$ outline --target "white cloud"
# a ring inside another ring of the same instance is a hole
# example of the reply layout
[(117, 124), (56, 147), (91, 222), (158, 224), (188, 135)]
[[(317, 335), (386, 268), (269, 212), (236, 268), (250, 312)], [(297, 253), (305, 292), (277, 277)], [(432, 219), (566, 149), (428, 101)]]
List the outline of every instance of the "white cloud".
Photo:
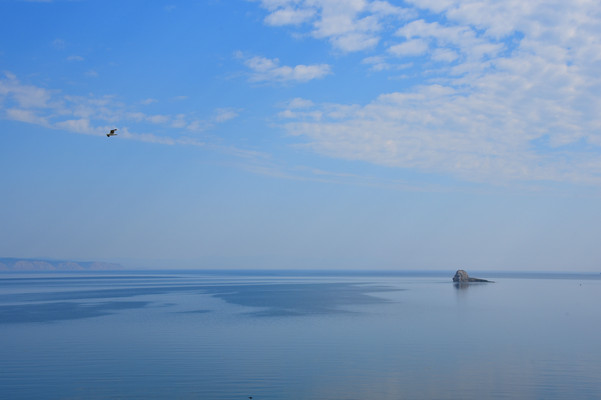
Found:
[(367, 57), (362, 60), (362, 64), (371, 65), (370, 70), (376, 72), (394, 71), (409, 68), (413, 66), (412, 62), (407, 63), (407, 62), (401, 64), (390, 62), (389, 63), (389, 59), (395, 56), (384, 55), (380, 56), (375, 56)]
[(254, 82), (262, 82), (266, 81), (281, 82), (307, 82), (311, 80), (322, 78), (331, 73), (331, 67), (326, 64), (288, 66), (280, 66), (278, 59), (270, 59), (258, 56), (254, 56), (246, 59), (244, 62), (247, 67), (251, 69), (250, 80)]
[(72, 132), (86, 134), (96, 135), (100, 135), (104, 134), (106, 130), (102, 130), (99, 128), (92, 127), (89, 119), (85, 118), (79, 119), (74, 119), (62, 121), (55, 123), (55, 127), (59, 129), (64, 129)]
[(186, 115), (184, 114), (177, 114), (173, 119), (171, 125), (174, 128), (179, 128), (177, 129), (185, 128), (188, 123), (186, 121)]
[(438, 48), (433, 51), (431, 56), (432, 60), (437, 61), (450, 63), (458, 59), (459, 55), (453, 50), (446, 48)]
[(186, 123), (185, 128), (190, 131), (199, 132), (201, 132), (209, 128), (211, 125), (209, 122), (201, 120), (195, 119), (191, 121)]
[(54, 40), (51, 43), (54, 48), (58, 50), (62, 50), (65, 49), (66, 45), (66, 42), (62, 39), (58, 38)]
[(217, 109), (213, 118), (214, 122), (221, 123), (226, 122), (235, 118), (239, 115), (237, 110), (227, 108), (223, 108), (221, 109)]
[(383, 71), (391, 69), (392, 67), (386, 60), (386, 58), (381, 56), (371, 56), (373, 57), (368, 57), (363, 59), (362, 62), (364, 64), (371, 65), (371, 69), (374, 71)]
[(159, 102), (157, 101), (159, 100), (152, 98), (148, 98), (141, 101), (141, 104), (146, 105), (148, 105)]
[[(120, 129), (119, 135), (126, 139), (134, 140), (142, 142), (159, 144), (166, 145), (174, 145), (180, 143), (180, 139), (175, 139), (171, 137), (161, 136), (150, 133), (132, 133), (126, 126)], [(104, 131), (108, 130), (110, 127), (105, 127)]]
[(154, 124), (164, 124), (170, 121), (171, 117), (166, 115), (150, 115), (145, 118), (148, 120), (148, 121)]
[(332, 44), (337, 48), (346, 52), (350, 52), (359, 51), (375, 47), (379, 41), (379, 37), (359, 32), (351, 32), (346, 34), (333, 37), (331, 39)]
[[(292, 109), (279, 115), (293, 120), (283, 124), (289, 134), (303, 137), (307, 147), (321, 154), (337, 158), (366, 161), (387, 166), (417, 169), (427, 172), (450, 174), (467, 180), (501, 182), (516, 180), (528, 181), (532, 180), (565, 181), (601, 184), (601, 165), (598, 161), (600, 150), (598, 141), (599, 136), (600, 117), (592, 114), (583, 120), (580, 111), (564, 107), (557, 99), (538, 99), (533, 103), (525, 104), (503, 95), (517, 88), (513, 85), (502, 87), (503, 77), (486, 77), (481, 80), (500, 85), (493, 91), (477, 91), (466, 93), (452, 87), (435, 85), (421, 87), (411, 92), (398, 92), (382, 95), (367, 105), (322, 104), (299, 112)], [(590, 146), (597, 146), (595, 152), (574, 150), (568, 147), (584, 139)], [(541, 147), (536, 141), (546, 138), (548, 144)]]
[(275, 26), (292, 25), (298, 25), (308, 21), (314, 16), (316, 10), (308, 9), (296, 9), (288, 6), (283, 8), (277, 9), (271, 13), (265, 18), (265, 22), (269, 25)]
[(268, 25), (277, 26), (311, 24), (310, 35), (316, 38), (327, 39), (338, 50), (345, 52), (359, 51), (373, 48), (380, 42), (380, 33), (383, 29), (383, 22), (389, 19), (405, 18), (409, 14), (406, 9), (393, 5), (388, 1), (346, 0), (259, 0), (261, 6), (269, 12), (265, 20)]
[[(506, 45), (495, 40), (484, 36), (483, 34), (478, 34), (476, 28), (471, 26), (454, 25), (444, 26), (437, 22), (430, 23), (420, 19), (410, 22), (397, 30), (396, 35), (406, 38), (410, 43), (413, 41), (427, 41), (432, 44), (431, 58), (435, 61), (451, 62), (461, 58), (465, 61), (465, 65), (469, 65), (469, 69), (475, 68), (474, 72), (479, 72), (482, 68), (481, 62), (486, 58), (493, 58), (506, 49)], [(455, 73), (462, 73), (466, 71), (459, 68)], [(392, 46), (390, 50), (394, 53), (396, 46)]]
[(418, 39), (413, 39), (402, 43), (394, 45), (389, 48), (390, 53), (396, 56), (416, 56), (421, 55), (427, 52), (429, 46), (426, 40)]
[(305, 108), (313, 107), (314, 103), (310, 100), (302, 98), (294, 98), (288, 102), (288, 108), (292, 109)]
[(46, 89), (30, 85), (22, 85), (17, 79), (15, 75), (9, 73), (5, 73), (6, 78), (3, 80), (0, 79), (0, 96), (7, 97), (11, 97), (21, 109), (40, 108), (48, 108), (52, 93)]
[(47, 119), (36, 114), (36, 112), (32, 110), (28, 110), (11, 108), (5, 110), (5, 118), (8, 119), (13, 120), (44, 126), (49, 126)]
[[(270, 14), (284, 7), (312, 7), (316, 14), (301, 26), (312, 36), (329, 42), (338, 50), (349, 51), (366, 50), (370, 53), (361, 61), (375, 71), (385, 72), (401, 68), (391, 63), (392, 57), (420, 56), (412, 62), (412, 79), (404, 80), (404, 90), (394, 89), (362, 104), (329, 103), (297, 108), (292, 104), (278, 113), (288, 134), (299, 136), (307, 148), (332, 157), (367, 161), (378, 164), (452, 175), (474, 181), (549, 180), (601, 184), (601, 77), (598, 72), (601, 65), (601, 4), (587, 0), (566, 3), (558, 0), (547, 0), (490, 2), (481, 0), (409, 0), (410, 10), (393, 7), (390, 2), (309, 0), (260, 2)], [(429, 15), (427, 21), (416, 16), (425, 12)]]
[(294, 98), (281, 106), (286, 109), (277, 115), (281, 118), (290, 119), (294, 119), (304, 117), (310, 117), (314, 119), (319, 119), (319, 115), (315, 114), (315, 113), (312, 109), (314, 108), (315, 104), (310, 100), (302, 98)]
[[(204, 145), (202, 141), (182, 135), (178, 137), (173, 137), (144, 132), (148, 125), (166, 128), (170, 131), (174, 128), (188, 132), (205, 130), (236, 117), (238, 112), (234, 109), (220, 108), (214, 110), (214, 116), (205, 121), (188, 114), (181, 113), (176, 115), (160, 114), (148, 114), (135, 109), (135, 105), (127, 105), (118, 101), (112, 96), (78, 96), (66, 95), (31, 85), (22, 84), (13, 73), (5, 73), (5, 79), (0, 78), (0, 118), (13, 120), (76, 133), (102, 136), (114, 127), (119, 126), (119, 136), (122, 138), (161, 144)], [(135, 131), (126, 126), (131, 123), (142, 125)], [(149, 104), (157, 100), (148, 99), (142, 104)]]

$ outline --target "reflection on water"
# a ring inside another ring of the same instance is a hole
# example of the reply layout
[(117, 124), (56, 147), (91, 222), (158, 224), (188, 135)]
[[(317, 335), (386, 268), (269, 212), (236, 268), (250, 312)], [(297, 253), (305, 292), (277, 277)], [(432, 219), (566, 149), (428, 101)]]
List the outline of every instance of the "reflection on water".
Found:
[(456, 289), (461, 290), (466, 290), (470, 288), (470, 287), (487, 285), (495, 282), (454, 282), (453, 285)]
[(15, 279), (0, 276), (0, 399), (248, 399), (366, 399), (599, 398), (601, 393), (601, 349), (598, 342), (601, 320), (598, 308), (601, 298), (601, 280), (589, 279), (525, 279), (501, 277), (493, 284), (454, 285), (447, 276), (327, 276), (211, 275), (187, 273), (159, 273), (143, 275), (102, 276), (71, 275), (25, 276)]

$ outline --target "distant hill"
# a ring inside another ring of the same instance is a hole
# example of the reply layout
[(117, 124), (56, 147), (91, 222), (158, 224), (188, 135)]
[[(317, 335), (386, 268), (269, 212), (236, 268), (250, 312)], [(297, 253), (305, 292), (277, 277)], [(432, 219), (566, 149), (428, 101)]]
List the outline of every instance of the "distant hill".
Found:
[(35, 271), (46, 272), (57, 271), (100, 271), (123, 270), (123, 266), (117, 263), (95, 262), (93, 261), (87, 262), (64, 260), (31, 259), (9, 258), (0, 258), (0, 271), (22, 272)]

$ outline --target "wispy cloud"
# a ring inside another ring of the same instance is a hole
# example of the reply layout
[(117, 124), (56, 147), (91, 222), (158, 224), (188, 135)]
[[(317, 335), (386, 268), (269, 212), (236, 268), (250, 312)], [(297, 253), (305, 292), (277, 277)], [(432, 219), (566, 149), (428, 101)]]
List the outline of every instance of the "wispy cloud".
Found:
[(399, 44), (394, 45), (389, 48), (390, 53), (396, 56), (413, 56), (425, 54), (428, 51), (429, 47), (428, 43), (424, 40), (420, 39), (412, 39)]
[(303, 137), (307, 147), (317, 152), (331, 157), (366, 161), (381, 165), (417, 169), (425, 172), (448, 173), (467, 180), (503, 183), (513, 180), (531, 181), (538, 180), (601, 184), (600, 143), (590, 139), (599, 137), (599, 117), (590, 116), (589, 127), (566, 126), (577, 111), (563, 110), (552, 102), (543, 102), (524, 110), (521, 105), (496, 101), (494, 95), (482, 93), (465, 94), (453, 88), (441, 86), (424, 86), (410, 93), (392, 93), (381, 96), (367, 105), (320, 104), (301, 110), (290, 108), (279, 115), (292, 121), (283, 124), (288, 134)]
[(316, 79), (320, 79), (331, 73), (331, 67), (327, 64), (301, 65), (291, 66), (280, 65), (279, 58), (271, 59), (259, 56), (245, 57), (241, 52), (237, 52), (236, 57), (243, 59), (246, 66), (251, 70), (249, 80), (253, 82), (277, 82), (281, 83), (290, 82), (307, 82)]
[(5, 79), (0, 81), (0, 95), (4, 98), (10, 97), (19, 108), (26, 109), (46, 108), (52, 106), (50, 105), (52, 94), (49, 90), (31, 85), (20, 84), (15, 75), (10, 73), (5, 73)]
[(213, 118), (213, 119), (216, 123), (220, 123), (225, 122), (231, 120), (235, 118), (239, 115), (238, 111), (233, 109), (227, 108), (220, 108), (222, 109), (217, 109)]
[(6, 119), (29, 123), (43, 126), (50, 127), (51, 125), (46, 118), (43, 117), (36, 114), (35, 110), (30, 110), (15, 108), (9, 108), (5, 110), (5, 115)]
[(66, 42), (62, 39), (58, 38), (56, 39), (54, 39), (51, 44), (55, 49), (60, 50), (64, 50), (66, 46)]
[[(0, 118), (7, 119), (88, 135), (102, 135), (119, 124), (119, 135), (123, 138), (153, 143), (168, 144), (205, 145), (202, 141), (189, 137), (187, 133), (202, 131), (226, 122), (237, 117), (240, 110), (224, 108), (219, 108), (213, 111), (213, 116), (205, 120), (200, 119), (193, 115), (181, 113), (176, 115), (162, 114), (149, 114), (136, 109), (136, 105), (128, 105), (119, 101), (113, 96), (78, 96), (68, 95), (32, 85), (22, 84), (14, 74), (6, 73), (4, 78), (0, 78)], [(170, 136), (148, 133), (144, 125), (161, 127), (162, 131), (175, 132), (176, 136)], [(154, 98), (141, 101), (142, 105), (154, 103)], [(137, 128), (132, 128), (131, 125), (141, 125)]]
[(148, 105), (159, 102), (157, 101), (159, 100), (152, 98), (148, 98), (141, 101), (141, 104), (146, 105)]
[(275, 26), (292, 25), (298, 25), (308, 21), (314, 16), (316, 12), (314, 9), (306, 8), (295, 8), (288, 4), (280, 8), (276, 7), (272, 8), (272, 12), (265, 18), (265, 22), (269, 25)]
[(379, 43), (381, 36), (381, 31), (385, 29), (384, 23), (391, 19), (403, 19), (412, 14), (410, 10), (394, 5), (389, 2), (380, 0), (375, 1), (355, 0), (258, 0), (263, 8), (269, 12), (265, 19), (265, 23), (272, 26), (292, 25), (297, 26), (308, 23), (311, 28), (309, 32), (314, 38), (326, 39), (338, 50), (345, 52), (361, 51), (375, 47)]

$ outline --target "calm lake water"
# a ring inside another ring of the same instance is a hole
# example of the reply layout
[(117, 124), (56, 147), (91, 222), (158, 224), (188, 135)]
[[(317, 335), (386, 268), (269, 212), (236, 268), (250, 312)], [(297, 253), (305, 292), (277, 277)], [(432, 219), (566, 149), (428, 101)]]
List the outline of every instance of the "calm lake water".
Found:
[(601, 275), (498, 275), (473, 274), (496, 282), (458, 287), (451, 282), (452, 274), (357, 274), (266, 273), (154, 272), (111, 274), (0, 274), (0, 399), (242, 399), (396, 399), (601, 399)]

